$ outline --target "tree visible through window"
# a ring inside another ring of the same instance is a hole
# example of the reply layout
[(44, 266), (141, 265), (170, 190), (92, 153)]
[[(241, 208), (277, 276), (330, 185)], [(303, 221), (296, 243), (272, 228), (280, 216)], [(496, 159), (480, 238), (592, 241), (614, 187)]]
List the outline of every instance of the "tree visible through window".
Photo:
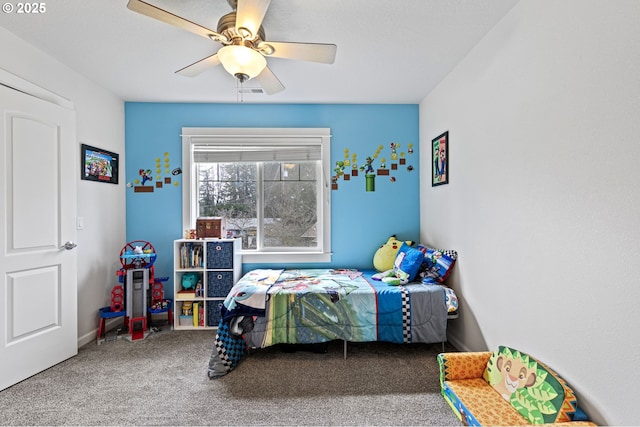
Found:
[(315, 161), (301, 162), (277, 162), (197, 163), (198, 189), (198, 216), (226, 216), (227, 230), (229, 236), (242, 238), (243, 249), (314, 247), (318, 245), (317, 226), (318, 197), (317, 190), (317, 182), (319, 162)]
[(292, 262), (329, 262), (331, 258), (330, 159), (330, 128), (183, 128), (183, 225), (185, 229), (194, 227), (198, 217), (225, 217), (228, 237), (242, 238), (243, 262), (275, 263)]

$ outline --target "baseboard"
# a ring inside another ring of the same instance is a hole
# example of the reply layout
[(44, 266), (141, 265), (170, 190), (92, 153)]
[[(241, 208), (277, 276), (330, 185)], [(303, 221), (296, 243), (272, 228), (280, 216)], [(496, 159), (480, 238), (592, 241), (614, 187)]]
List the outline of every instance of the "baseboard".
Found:
[(78, 338), (78, 348), (90, 343), (92, 341), (96, 342), (95, 341), (97, 336), (97, 329), (94, 329), (94, 330)]
[(452, 345), (459, 351), (464, 352), (468, 352), (472, 351), (461, 341), (454, 336), (449, 335), (447, 338), (448, 342)]

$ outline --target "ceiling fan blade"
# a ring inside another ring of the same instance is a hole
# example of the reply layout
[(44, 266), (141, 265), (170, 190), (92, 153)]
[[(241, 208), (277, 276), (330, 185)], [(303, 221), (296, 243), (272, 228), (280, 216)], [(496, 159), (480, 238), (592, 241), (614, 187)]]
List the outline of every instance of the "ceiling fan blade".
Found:
[(196, 76), (210, 68), (220, 65), (220, 59), (216, 53), (179, 70), (175, 73), (187, 77), (192, 77)]
[(167, 11), (140, 0), (129, 0), (127, 7), (131, 10), (182, 29), (191, 32), (209, 39), (220, 36), (217, 32), (199, 25)]
[(285, 88), (279, 80), (267, 66), (259, 75), (253, 78), (258, 82), (268, 95), (274, 94), (281, 91)]
[(237, 4), (236, 19), (236, 29), (245, 28), (252, 34), (249, 38), (253, 38), (257, 35), (267, 10), (270, 4), (271, 0), (238, 0)]
[[(334, 63), (337, 49), (335, 44), (304, 43), (286, 42), (273, 42), (269, 41), (258, 44), (258, 49), (262, 50), (266, 56), (271, 57), (308, 61), (330, 64)], [(273, 53), (269, 53), (268, 45), (273, 48)]]

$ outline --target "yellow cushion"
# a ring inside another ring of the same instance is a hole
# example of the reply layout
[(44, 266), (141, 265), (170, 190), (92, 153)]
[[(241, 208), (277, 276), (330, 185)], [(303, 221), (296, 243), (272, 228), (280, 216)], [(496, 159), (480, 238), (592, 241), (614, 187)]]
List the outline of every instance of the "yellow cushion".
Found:
[(464, 352), (456, 353), (453, 352), (449, 353), (442, 353), (438, 356), (441, 370), (444, 376), (443, 380), (452, 380), (476, 378), (482, 377), (484, 371), (492, 353), (490, 352)]
[[(528, 425), (527, 420), (522, 416), (504, 399), (482, 378), (470, 379), (447, 381), (447, 384), (475, 418), (482, 425), (493, 425), (497, 426), (508, 425)], [(461, 414), (463, 423), (466, 424), (464, 418), (465, 414)]]

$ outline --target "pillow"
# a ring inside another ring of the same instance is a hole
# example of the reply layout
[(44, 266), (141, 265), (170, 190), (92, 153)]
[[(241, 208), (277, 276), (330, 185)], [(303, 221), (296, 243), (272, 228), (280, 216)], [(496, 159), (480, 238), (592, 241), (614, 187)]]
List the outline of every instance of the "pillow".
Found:
[(441, 285), (445, 292), (445, 302), (447, 307), (447, 311), (449, 314), (454, 313), (458, 310), (459, 303), (456, 295), (454, 290), (446, 286)]
[(393, 269), (397, 277), (404, 276), (405, 273), (409, 282), (414, 280), (424, 260), (424, 254), (419, 250), (411, 247), (404, 242), (403, 242), (396, 256)]
[(424, 255), (424, 261), (418, 271), (423, 283), (442, 283), (449, 275), (454, 265), (458, 255), (456, 251), (452, 250), (436, 249), (423, 245), (419, 245), (417, 249), (421, 251)]
[(572, 421), (577, 408), (577, 403), (574, 392), (569, 388), (565, 381), (549, 368), (534, 358), (525, 353), (501, 345), (491, 356), (482, 377), (517, 411), (532, 424), (542, 424)]

